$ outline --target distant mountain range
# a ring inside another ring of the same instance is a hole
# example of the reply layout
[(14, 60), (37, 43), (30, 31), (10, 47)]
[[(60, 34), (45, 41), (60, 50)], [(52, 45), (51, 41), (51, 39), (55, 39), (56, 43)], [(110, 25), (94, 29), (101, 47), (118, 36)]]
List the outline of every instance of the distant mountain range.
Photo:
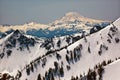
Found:
[[(16, 27), (9, 32), (10, 31), (6, 29), (6, 31), (8, 31), (4, 37), (0, 39), (0, 80), (112, 80), (119, 80), (120, 68), (120, 18), (107, 26), (100, 26), (101, 23), (105, 23), (102, 21), (95, 21), (97, 22), (87, 19), (92, 22), (88, 24), (94, 25), (95, 23), (95, 26), (86, 26), (84, 27), (90, 27), (90, 29), (88, 28), (89, 34), (84, 34), (88, 32), (78, 33), (71, 34), (58, 37), (53, 37), (45, 39), (40, 37), (40, 38), (26, 34), (29, 29), (25, 28), (24, 30), (23, 27), (27, 27), (35, 25), (34, 27), (41, 24), (33, 23), (25, 24), (26, 26), (22, 25), (20, 30), (16, 29), (17, 30), (14, 29), (18, 26), (10, 26), (12, 27)], [(76, 21), (78, 14), (76, 13), (70, 13), (65, 15), (70, 17), (70, 18), (65, 20), (63, 17), (62, 22), (63, 20), (62, 24), (60, 24), (59, 25), (59, 20), (61, 23), (61, 19), (52, 23), (47, 25), (51, 25), (44, 29), (42, 28), (37, 29), (38, 27), (33, 30), (38, 30), (40, 29), (46, 32), (48, 32), (44, 30), (53, 31), (55, 31), (57, 26), (58, 31), (62, 28), (66, 29), (70, 29), (72, 31), (74, 29), (79, 29), (80, 25), (87, 22), (82, 21), (83, 19), (81, 21), (83, 22), (74, 23), (74, 24), (70, 22), (75, 20), (71, 19), (74, 15)], [(72, 25), (76, 24), (75, 28)], [(87, 30), (83, 28), (84, 32), (85, 31)], [(68, 26), (64, 25), (66, 24), (70, 26)], [(63, 26), (60, 28), (60, 25)], [(20, 28), (20, 24), (18, 27)], [(52, 25), (55, 24), (54, 26)], [(54, 29), (49, 29), (52, 28)], [(46, 33), (49, 34), (51, 33)]]
[(18, 29), (19, 30), (23, 31), (22, 32), (27, 34), (30, 35), (38, 37), (48, 38), (52, 38), (56, 36), (61, 36), (70, 35), (76, 33), (86, 32), (86, 34), (89, 34), (91, 29), (94, 27), (104, 28), (105, 27), (110, 24), (110, 21), (105, 21), (92, 19), (82, 16), (79, 14), (75, 12), (70, 12), (66, 14), (65, 15), (65, 16), (60, 19), (48, 24), (41, 24), (33, 22), (24, 24), (22, 25), (12, 25), (6, 26), (8, 25), (4, 26), (6, 25), (2, 26), (1, 24), (0, 29), (0, 36), (3, 37), (12, 32)]

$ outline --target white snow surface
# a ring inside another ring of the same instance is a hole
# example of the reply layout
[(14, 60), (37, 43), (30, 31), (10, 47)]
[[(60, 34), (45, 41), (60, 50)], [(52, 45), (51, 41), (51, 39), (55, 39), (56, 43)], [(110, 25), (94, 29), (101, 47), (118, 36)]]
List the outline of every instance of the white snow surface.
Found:
[[(66, 49), (63, 49), (59, 51), (56, 52), (61, 55), (61, 59), (59, 60), (57, 60), (55, 54), (51, 54), (45, 57), (47, 60), (46, 64), (43, 69), (40, 63), (34, 70), (34, 72), (31, 72), (29, 76), (26, 73), (25, 66), (35, 59), (41, 55), (45, 54), (47, 51), (46, 52), (45, 48), (40, 48), (40, 42), (35, 45), (34, 47), (30, 47), (30, 52), (26, 50), (22, 51), (17, 51), (16, 48), (13, 48), (12, 51), (13, 52), (11, 56), (9, 58), (5, 57), (2, 59), (0, 59), (0, 73), (7, 72), (8, 72), (12, 75), (15, 76), (17, 72), (17, 70), (22, 70), (22, 77), (19, 79), (22, 80), (26, 80), (24, 79), (33, 80), (37, 80), (37, 77), (39, 73), (43, 76), (46, 74), (44, 73), (50, 69), (48, 68), (54, 68), (54, 62), (57, 61), (61, 66), (61, 62), (63, 62), (64, 74), (64, 76), (59, 78), (62, 79), (60, 80), (70, 80), (71, 76), (80, 76), (80, 74), (86, 74), (90, 67), (92, 70), (96, 64), (100, 63), (105, 60), (109, 60), (109, 59), (113, 60), (118, 57), (120, 57), (120, 42), (118, 43), (115, 42), (115, 38), (119, 38), (120, 40), (120, 18), (113, 23), (118, 29), (118, 30), (115, 34), (111, 40), (111, 43), (110, 43), (106, 40), (111, 38), (108, 35), (108, 33), (111, 33), (110, 28), (114, 26), (112, 24), (101, 30), (100, 31), (90, 35), (86, 36), (87, 41), (86, 43), (85, 38), (83, 38), (74, 43), (67, 47), (67, 49), (73, 51), (74, 49), (75, 48), (81, 44), (82, 44), (83, 49), (81, 51), (81, 56), (79, 61), (69, 64), (67, 63), (66, 58)], [(105, 73), (103, 77), (103, 80), (119, 80), (119, 76), (120, 69), (118, 69), (120, 66), (120, 61), (119, 61), (105, 67)], [(105, 45), (108, 47), (108, 50), (102, 49), (102, 54), (100, 55), (99, 56), (98, 52), (100, 49), (100, 44)], [(61, 47), (62, 47), (68, 44), (65, 42), (64, 37), (61, 37), (62, 43), (61, 42)], [(59, 39), (60, 38), (54, 38), (53, 41), (55, 44), (55, 48), (53, 49), (59, 49), (56, 44)], [(4, 40), (5, 40), (12, 34), (10, 34), (2, 40), (0, 40), (0, 44), (5, 44)], [(66, 65), (70, 65), (71, 69), (68, 71), (66, 67)], [(88, 46), (90, 47), (91, 53), (88, 52)], [(55, 77), (55, 80), (59, 80), (60, 79), (57, 77)], [(115, 72), (113, 73), (117, 75), (112, 75), (112, 71), (114, 71)], [(2, 50), (3, 48), (4, 47), (0, 47)], [(111, 78), (108, 77), (111, 76)], [(114, 78), (116, 79), (113, 79)]]
[[(27, 71), (23, 71), (23, 74), (25, 74), (21, 79), (23, 80), (27, 77), (28, 80), (38, 79), (37, 78), (37, 76), (40, 72), (41, 76), (44, 76), (45, 75), (45, 71), (47, 71), (50, 67), (53, 68), (54, 68), (54, 61), (57, 61), (60, 65), (62, 60), (63, 61), (64, 73), (64, 77), (60, 77), (60, 79), (65, 80), (70, 80), (71, 76), (74, 75), (72, 76), (83, 74), (85, 73), (86, 74), (89, 68), (93, 69), (96, 64), (100, 63), (105, 60), (110, 60), (108, 59), (114, 60), (115, 58), (120, 56), (119, 52), (120, 52), (119, 48), (120, 44), (117, 44), (114, 40), (113, 38), (112, 43), (108, 43), (107, 40), (109, 38), (108, 33), (110, 28), (114, 26), (113, 25), (109, 25), (109, 26), (102, 30), (98, 32), (93, 34), (86, 37), (87, 38), (87, 42), (86, 43), (84, 39), (82, 39), (76, 42), (68, 47), (68, 50), (72, 50), (77, 46), (80, 44), (84, 45), (83, 46), (83, 50), (81, 51), (82, 57), (81, 55), (80, 61), (77, 62), (73, 64), (70, 64), (71, 69), (69, 70), (71, 71), (67, 71), (66, 66), (67, 65), (69, 65), (66, 60), (65, 55), (66, 57), (66, 49), (64, 49), (58, 52), (62, 57), (62, 59), (58, 61), (55, 56), (52, 55), (52, 57), (47, 56), (46, 59), (47, 57), (47, 62), (45, 67), (44, 68), (40, 67), (36, 69), (34, 73), (30, 73), (32, 74), (29, 76), (26, 75), (26, 72)], [(98, 52), (101, 44), (104, 44), (108, 46), (108, 50), (103, 50), (103, 52), (101, 56), (98, 55)], [(120, 22), (119, 18), (118, 20), (114, 22), (114, 24), (118, 29), (118, 33), (113, 37), (116, 38), (114, 37), (119, 37), (120, 39), (120, 28), (118, 24), (120, 23)], [(88, 53), (88, 45), (90, 45), (91, 53)], [(54, 78), (57, 80), (59, 80), (59, 78), (57, 77)], [(98, 45), (97, 43), (98, 40)], [(102, 36), (102, 40), (101, 38)]]
[(118, 60), (105, 67), (105, 71), (103, 75), (103, 80), (120, 80), (120, 60)]

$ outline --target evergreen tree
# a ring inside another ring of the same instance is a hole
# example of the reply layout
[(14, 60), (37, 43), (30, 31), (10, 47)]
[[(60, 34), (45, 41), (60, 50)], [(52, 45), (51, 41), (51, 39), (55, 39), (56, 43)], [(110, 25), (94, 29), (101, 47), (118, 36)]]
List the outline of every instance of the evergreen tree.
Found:
[(73, 63), (73, 58), (74, 56), (71, 50), (70, 53), (71, 58), (70, 58)]
[(44, 76), (42, 80), (45, 80), (45, 78)]
[(99, 66), (97, 71), (99, 76), (99, 80), (102, 80), (102, 75), (104, 71), (104, 68), (101, 66)]
[(88, 45), (88, 52), (91, 53), (90, 47)]
[(52, 72), (51, 79), (51, 80), (55, 80), (54, 77), (53, 73)]
[(59, 46), (60, 48), (61, 40), (58, 40), (57, 44), (58, 48)]
[(28, 65), (26, 68), (26, 71), (27, 75), (30, 75), (30, 70)]
[(66, 41), (69, 45), (70, 41), (70, 37), (67, 37), (66, 40)]
[(69, 64), (70, 64), (69, 59), (69, 57), (66, 53), (66, 59)]
[(92, 79), (95, 80), (96, 80), (96, 75), (97, 75), (95, 71), (95, 70), (90, 74), (92, 75)]
[(54, 64), (55, 68), (55, 72), (59, 71), (58, 70), (58, 64), (55, 60)]
[(34, 72), (34, 68), (32, 62), (30, 63), (31, 67), (31, 71)]
[(104, 61), (100, 64), (103, 66), (106, 66), (106, 61)]
[(107, 64), (109, 64), (113, 61), (110, 60), (108, 60)]
[(59, 61), (61, 58), (60, 54), (56, 53), (56, 56)]
[(92, 78), (91, 74), (92, 70), (90, 68), (87, 75), (87, 80), (92, 80)]
[(64, 75), (64, 70), (62, 66), (61, 65), (60, 72), (61, 77), (65, 76)]
[(37, 80), (42, 80), (41, 77), (41, 75), (39, 73), (38, 76)]
[(70, 66), (68, 64), (66, 67), (68, 71), (70, 70)]
[(72, 75), (71, 80), (75, 80), (75, 77), (73, 76)]
[(7, 52), (7, 56), (8, 58), (11, 54), (13, 52), (11, 50), (7, 50), (6, 54)]

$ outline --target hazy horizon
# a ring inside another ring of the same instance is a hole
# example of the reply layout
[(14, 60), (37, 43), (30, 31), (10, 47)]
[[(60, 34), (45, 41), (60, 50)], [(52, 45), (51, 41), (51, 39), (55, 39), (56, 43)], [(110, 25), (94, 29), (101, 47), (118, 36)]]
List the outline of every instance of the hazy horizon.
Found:
[(77, 12), (82, 15), (86, 17), (101, 20), (108, 20), (112, 21), (115, 20), (120, 17), (120, 1), (118, 0), (0, 0), (0, 24), (6, 24), (10, 25), (23, 24), (29, 22), (35, 22), (45, 24), (55, 21), (55, 20), (60, 18), (66, 14), (66, 13), (71, 12)]

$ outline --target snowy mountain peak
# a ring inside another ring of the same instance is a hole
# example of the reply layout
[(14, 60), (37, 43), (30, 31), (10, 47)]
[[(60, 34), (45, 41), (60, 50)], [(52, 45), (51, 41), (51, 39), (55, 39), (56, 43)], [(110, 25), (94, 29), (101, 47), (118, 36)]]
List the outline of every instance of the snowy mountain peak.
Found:
[(24, 34), (20, 33), (22, 32), (20, 31), (18, 30), (19, 29), (15, 30), (11, 36), (14, 37), (19, 37)]
[(19, 30), (15, 30), (13, 34), (20, 34), (20, 31)]
[(64, 17), (61, 18), (61, 21), (65, 22), (69, 21), (73, 21), (78, 20), (78, 22), (81, 18), (85, 18), (83, 16), (76, 12), (70, 12), (66, 13)]
[(65, 17), (69, 17), (76, 18), (83, 18), (83, 16), (76, 12), (69, 12), (65, 14)]
[(53, 25), (66, 24), (75, 24), (77, 22), (79, 24), (81, 24), (82, 21), (83, 24), (90, 23), (91, 24), (104, 22), (108, 22), (110, 21), (97, 20), (85, 17), (76, 12), (69, 12), (64, 15), (66, 16), (64, 16), (58, 20), (54, 21), (52, 24), (52, 25), (55, 24)]
[(32, 22), (28, 23), (28, 25), (34, 25), (38, 23), (35, 22)]

